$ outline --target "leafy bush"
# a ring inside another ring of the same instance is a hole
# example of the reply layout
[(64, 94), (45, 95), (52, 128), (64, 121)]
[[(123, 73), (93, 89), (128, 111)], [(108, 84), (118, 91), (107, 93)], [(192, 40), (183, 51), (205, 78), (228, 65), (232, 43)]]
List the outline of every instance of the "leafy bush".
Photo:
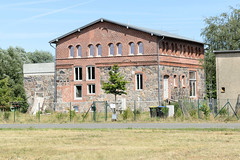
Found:
[(201, 108), (200, 107), (200, 111), (202, 111), (206, 119), (208, 119), (210, 115), (211, 110), (210, 109), (207, 105), (208, 104), (203, 104)]
[(198, 110), (192, 109), (188, 111), (191, 117), (193, 118), (197, 118), (197, 111)]
[(10, 114), (10, 112), (4, 112), (3, 117), (4, 120), (9, 120)]
[(36, 114), (37, 119), (42, 113), (42, 111), (38, 111)]
[(168, 116), (169, 108), (165, 107), (164, 106), (161, 110), (163, 113), (166, 118)]
[(225, 116), (227, 115), (227, 109), (225, 108), (221, 110), (220, 109), (219, 115), (224, 117)]
[(56, 118), (59, 120), (62, 120), (65, 116), (65, 114), (61, 112), (56, 114)]
[(122, 117), (123, 115), (123, 120), (126, 120), (133, 117), (133, 113), (129, 107), (123, 112)]
[(175, 103), (171, 103), (171, 105), (174, 105), (174, 116), (175, 118), (183, 116), (182, 115), (182, 111), (180, 107), (178, 102), (173, 102)]

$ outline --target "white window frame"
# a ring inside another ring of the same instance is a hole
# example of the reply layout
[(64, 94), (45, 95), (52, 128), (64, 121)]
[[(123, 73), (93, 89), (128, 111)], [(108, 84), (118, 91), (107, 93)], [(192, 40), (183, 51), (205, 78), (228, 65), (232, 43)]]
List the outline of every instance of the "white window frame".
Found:
[[(100, 57), (102, 56), (102, 48), (101, 44), (99, 44), (95, 47), (97, 47), (97, 56)], [(101, 56), (99, 53), (100, 49), (101, 51)], [(99, 47), (100, 47), (100, 48), (99, 49)]]
[[(109, 45), (109, 56), (114, 56), (114, 45), (115, 44), (111, 43)], [(113, 47), (113, 54), (111, 54), (111, 44)]]
[[(93, 57), (94, 55), (94, 47), (91, 43), (88, 47), (89, 49), (89, 53), (88, 57)], [(93, 55), (91, 55), (91, 45), (93, 47), (92, 52), (93, 50)]]
[(185, 75), (182, 75), (181, 78), (181, 84), (184, 89), (185, 87), (185, 77), (186, 79)]
[[(77, 48), (77, 57), (80, 58), (82, 57), (82, 49), (81, 45), (78, 45)], [(81, 50), (81, 55), (79, 57), (79, 48), (81, 48), (81, 49), (80, 52)]]
[[(74, 88), (74, 99), (78, 100), (82, 100), (83, 94), (83, 89), (82, 85), (75, 85)], [(78, 97), (76, 96), (77, 86), (81, 86), (81, 97)]]
[(176, 89), (177, 85), (177, 75), (173, 75), (173, 85)]
[[(82, 71), (82, 67), (78, 66), (77, 66), (75, 67), (74, 68), (74, 81), (82, 81), (82, 74), (83, 76)], [(78, 68), (78, 75), (76, 75), (76, 68)], [(80, 72), (79, 71), (81, 67), (81, 75), (80, 77)], [(78, 80), (75, 79), (78, 77)], [(80, 78), (81, 76), (81, 80)]]
[[(95, 80), (96, 76), (96, 71), (95, 66), (87, 66), (86, 69), (86, 74), (87, 72), (86, 76), (88, 76), (86, 78), (87, 80)], [(91, 68), (90, 71), (90, 76), (91, 74), (90, 79), (89, 78), (88, 68)], [(92, 68), (95, 68), (94, 69), (94, 79), (93, 78)]]
[[(144, 50), (143, 52), (144, 47), (143, 49), (143, 44), (144, 43), (140, 42), (138, 44), (138, 55), (143, 55), (143, 54)], [(142, 53), (140, 53), (140, 44), (142, 44)]]
[[(129, 45), (129, 55), (135, 55), (135, 45), (133, 42), (130, 42)], [(134, 45), (133, 49), (134, 51), (134, 53), (132, 53), (132, 48), (131, 44), (133, 44)]]
[[(73, 58), (74, 56), (74, 48), (71, 44), (71, 46), (69, 46), (69, 58)], [(73, 55), (71, 55), (71, 51), (73, 51)]]
[[(134, 76), (136, 76), (136, 90), (143, 90), (143, 74), (142, 73), (138, 73)], [(142, 85), (141, 86), (141, 84), (142, 84)]]
[[(123, 44), (119, 43), (117, 45), (117, 56), (122, 56), (123, 52), (122, 49), (122, 45)], [(122, 53), (120, 55), (119, 52), (119, 45), (121, 45), (121, 49)]]
[[(192, 98), (196, 97), (197, 93), (196, 95), (196, 71), (191, 71), (190, 70), (189, 75), (189, 90), (190, 92), (189, 93), (190, 97), (194, 97)], [(194, 79), (192, 79), (190, 78), (190, 74), (191, 72), (194, 73), (195, 73), (195, 75)], [(193, 94), (194, 92), (195, 94), (194, 96)], [(192, 86), (194, 87), (191, 87)], [(192, 93), (192, 96), (191, 94)]]
[[(88, 95), (92, 95), (96, 94), (96, 85), (94, 84), (88, 84), (87, 87), (87, 91)], [(89, 91), (89, 87), (91, 87), (90, 89), (90, 93)]]

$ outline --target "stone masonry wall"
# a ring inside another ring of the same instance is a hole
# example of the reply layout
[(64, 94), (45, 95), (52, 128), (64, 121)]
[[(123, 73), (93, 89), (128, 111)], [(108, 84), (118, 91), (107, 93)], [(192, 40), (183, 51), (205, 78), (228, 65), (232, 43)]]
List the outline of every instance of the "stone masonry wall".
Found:
[[(54, 96), (54, 75), (52, 74), (50, 75), (24, 75), (24, 85), (25, 91), (27, 98), (29, 106), (29, 112), (33, 106), (34, 102), (34, 99), (38, 97), (43, 97), (44, 99), (42, 107), (43, 107), (47, 109), (53, 109), (54, 105), (53, 106)], [(41, 108), (41, 109), (42, 110), (44, 108)]]

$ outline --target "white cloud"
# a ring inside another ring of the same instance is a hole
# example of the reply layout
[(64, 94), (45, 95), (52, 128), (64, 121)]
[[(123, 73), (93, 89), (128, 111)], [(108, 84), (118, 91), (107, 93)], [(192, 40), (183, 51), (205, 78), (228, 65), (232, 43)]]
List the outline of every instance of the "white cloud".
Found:
[(57, 13), (62, 12), (66, 10), (68, 10), (76, 7), (90, 3), (94, 1), (95, 0), (91, 0), (89, 1), (80, 3), (67, 7), (59, 9), (54, 10), (44, 13), (37, 15), (24, 19), (20, 20), (21, 21), (26, 22), (24, 21), (29, 21), (34, 20), (38, 18), (39, 18), (50, 15)]

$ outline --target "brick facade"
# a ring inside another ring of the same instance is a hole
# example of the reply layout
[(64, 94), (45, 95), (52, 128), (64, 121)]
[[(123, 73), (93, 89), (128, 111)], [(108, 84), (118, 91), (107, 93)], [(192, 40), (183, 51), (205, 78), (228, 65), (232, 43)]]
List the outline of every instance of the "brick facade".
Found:
[[(119, 64), (121, 72), (130, 83), (127, 84), (127, 89), (128, 95), (124, 97), (128, 100), (134, 100), (153, 101), (157, 100), (157, 90), (158, 86), (157, 79), (157, 53), (160, 52), (160, 79), (161, 99), (164, 99), (163, 90), (164, 86), (163, 83), (164, 75), (168, 75), (168, 89), (169, 99), (173, 99), (177, 100), (178, 98), (189, 97), (189, 71), (196, 71), (196, 96), (191, 98), (203, 98), (205, 91), (204, 86), (205, 82), (204, 77), (204, 71), (201, 67), (199, 62), (204, 56), (203, 43), (171, 36), (164, 36), (164, 40), (160, 41), (162, 37), (153, 33), (142, 31), (135, 28), (116, 23), (106, 20), (100, 20), (93, 23), (50, 42), (56, 44), (56, 61), (57, 83), (57, 102), (81, 102), (97, 100), (108, 100), (113, 98), (112, 95), (106, 95), (101, 88), (101, 83), (107, 81), (108, 77), (108, 71), (113, 64)], [(136, 80), (135, 75), (140, 72), (143, 76), (143, 90), (136, 90)], [(95, 80), (87, 80), (87, 66), (95, 66)], [(74, 75), (75, 67), (81, 67), (82, 75), (82, 80), (76, 80)], [(75, 94), (75, 86), (79, 86), (78, 85), (82, 87), (82, 99), (76, 99)], [(89, 94), (87, 85), (95, 83), (95, 94)], [(130, 43), (134, 43), (135, 55), (130, 55)], [(114, 55), (110, 55), (109, 44), (113, 44), (114, 48)], [(122, 46), (122, 55), (118, 55), (118, 45), (120, 42)], [(94, 56), (90, 56), (89, 45), (93, 45)], [(143, 43), (143, 53), (139, 53), (139, 43)], [(101, 56), (98, 55), (97, 47), (100, 43), (101, 47)], [(74, 55), (70, 57), (70, 47), (73, 46)], [(78, 54), (78, 46), (81, 46), (81, 58)], [(184, 87), (182, 83), (182, 78), (184, 79)], [(175, 76), (175, 82), (173, 81)]]

